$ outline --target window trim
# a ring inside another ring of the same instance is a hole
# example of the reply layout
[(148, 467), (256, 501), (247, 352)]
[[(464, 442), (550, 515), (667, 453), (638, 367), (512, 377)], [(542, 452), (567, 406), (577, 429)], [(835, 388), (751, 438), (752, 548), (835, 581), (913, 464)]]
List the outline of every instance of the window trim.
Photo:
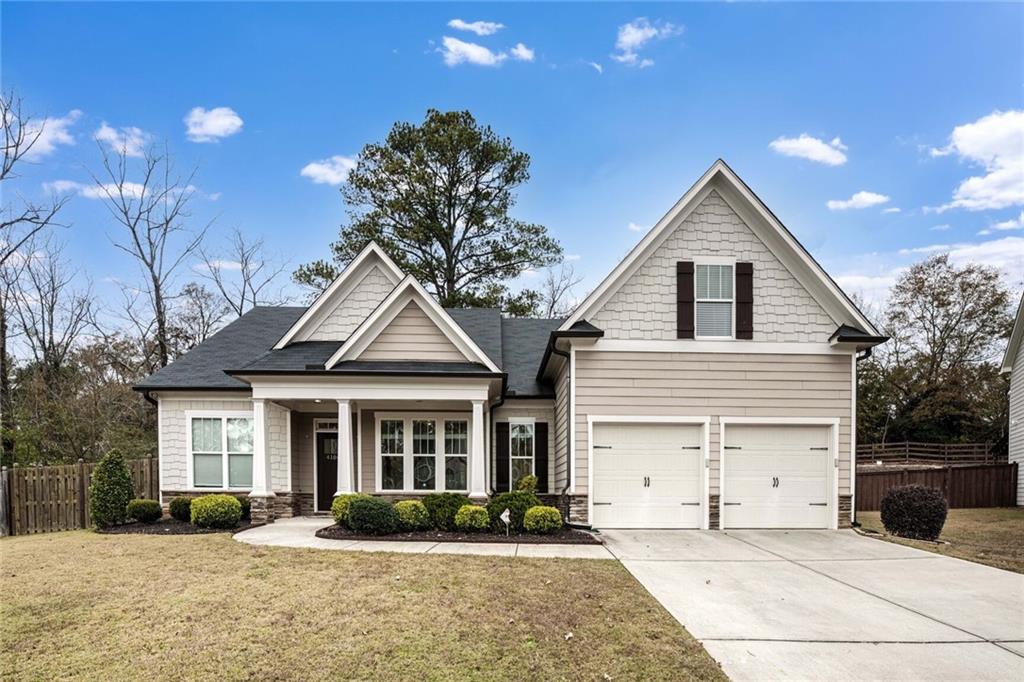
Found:
[[(694, 340), (725, 341), (736, 341), (736, 297), (735, 284), (737, 259), (733, 257), (702, 257), (694, 260), (694, 270), (693, 274), (694, 280)], [(700, 266), (725, 265), (730, 266), (732, 273), (732, 295), (730, 299), (723, 299), (699, 298), (697, 294), (697, 273)], [(730, 302), (730, 335), (724, 336), (700, 335), (697, 322), (697, 310), (701, 302), (721, 303)]]
[(528, 458), (522, 457), (513, 456), (512, 441), (513, 425), (529, 425), (532, 443), (530, 459), (530, 475), (536, 476), (536, 417), (510, 417), (507, 421), (509, 425), (509, 488), (514, 489), (516, 482), (513, 478), (513, 460), (518, 459), (520, 460)]
[[(469, 493), (473, 426), (471, 413), (461, 412), (375, 412), (374, 417), (374, 443), (375, 489), (378, 494), (421, 495), (443, 492), (451, 492), (465, 494)], [(386, 420), (399, 420), (403, 422), (403, 489), (383, 489), (382, 484), (382, 456), (396, 456), (381, 453), (381, 423)], [(413, 450), (413, 440), (412, 421), (431, 420), (435, 422), (434, 432), (435, 444), (435, 489), (414, 489), (414, 458), (430, 455), (414, 455)], [(467, 424), (467, 453), (463, 455), (446, 455), (444, 445), (444, 424), (449, 421), (461, 421)], [(447, 457), (465, 457), (467, 466), (466, 488), (453, 490), (445, 489), (445, 466)]]
[[(231, 491), (240, 492), (252, 490), (252, 486), (239, 487), (229, 485), (229, 454), (227, 448), (227, 420), (235, 418), (248, 418), (254, 425), (254, 415), (252, 411), (196, 410), (185, 410), (185, 437), (187, 455), (186, 462), (187, 482), (191, 490), (202, 491)], [(220, 486), (200, 486), (195, 483), (194, 458), (192, 435), (192, 420), (199, 418), (219, 418), (221, 422), (221, 450), (220, 454), (222, 462), (222, 480)]]

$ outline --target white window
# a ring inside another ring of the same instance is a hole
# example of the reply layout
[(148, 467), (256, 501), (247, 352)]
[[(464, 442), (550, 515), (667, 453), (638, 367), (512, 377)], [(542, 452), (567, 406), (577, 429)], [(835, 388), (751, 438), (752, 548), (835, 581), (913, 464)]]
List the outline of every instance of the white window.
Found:
[(509, 425), (510, 484), (514, 490), (517, 482), (524, 476), (534, 474), (535, 432), (535, 426), (533, 421), (520, 421), (510, 420)]
[(414, 416), (377, 415), (377, 461), (379, 476), (379, 490), (406, 492), (466, 491), (468, 480), (469, 419), (450, 415), (419, 414)]
[(252, 417), (247, 416), (204, 416), (190, 417), (189, 433), (192, 486), (199, 488), (228, 488), (247, 489), (252, 487), (253, 429)]
[(733, 286), (734, 278), (732, 265), (708, 264), (695, 264), (695, 337), (700, 338), (733, 338), (734, 301)]

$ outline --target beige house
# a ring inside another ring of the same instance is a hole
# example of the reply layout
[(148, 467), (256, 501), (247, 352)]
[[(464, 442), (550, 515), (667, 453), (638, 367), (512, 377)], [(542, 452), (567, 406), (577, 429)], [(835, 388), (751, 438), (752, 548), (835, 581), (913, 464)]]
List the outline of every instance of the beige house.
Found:
[(256, 519), (327, 511), (335, 494), (357, 491), (400, 498), (451, 490), (482, 500), (533, 472), (543, 493), (574, 523), (600, 528), (834, 528), (849, 525), (853, 498), (857, 360), (884, 338), (788, 231), (724, 162), (717, 161), (567, 319), (509, 319), (490, 309), (445, 309), (371, 243), (309, 307), (258, 307), (136, 387), (158, 406), (161, 497), (221, 491), (250, 496)]
[[(1003, 359), (1001, 372), (1010, 374), (1008, 441), (1008, 461), (1017, 463), (1024, 469), (1024, 296), (1018, 306), (1014, 327)], [(1024, 476), (1018, 476), (1016, 499), (1017, 505), (1024, 505)]]

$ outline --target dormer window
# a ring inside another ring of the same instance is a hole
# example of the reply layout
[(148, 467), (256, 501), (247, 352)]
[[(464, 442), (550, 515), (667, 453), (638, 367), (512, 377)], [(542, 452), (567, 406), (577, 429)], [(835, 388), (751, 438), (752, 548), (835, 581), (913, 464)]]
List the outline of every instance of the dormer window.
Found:
[(732, 264), (706, 264), (696, 263), (694, 272), (695, 286), (695, 338), (726, 339), (734, 338), (733, 329), (734, 309), (734, 269)]

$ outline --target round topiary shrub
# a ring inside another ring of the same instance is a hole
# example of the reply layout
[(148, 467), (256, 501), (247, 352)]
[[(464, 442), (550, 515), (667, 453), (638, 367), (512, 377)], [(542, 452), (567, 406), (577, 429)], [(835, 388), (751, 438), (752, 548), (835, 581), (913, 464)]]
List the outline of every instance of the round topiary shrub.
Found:
[(483, 507), (471, 504), (466, 504), (459, 509), (455, 516), (454, 522), (457, 529), (466, 532), (482, 532), (488, 529), (490, 525), (490, 519), (487, 510)]
[(537, 489), (538, 479), (535, 475), (530, 474), (522, 477), (516, 482), (515, 490), (524, 492), (535, 493)]
[(432, 527), (443, 530), (456, 530), (455, 517), (461, 507), (472, 503), (465, 495), (454, 493), (434, 493), (424, 496), (423, 502), (430, 516)]
[(397, 531), (399, 527), (399, 518), (393, 506), (385, 500), (368, 496), (360, 496), (349, 503), (347, 522), (348, 527), (357, 532), (375, 535), (384, 535), (391, 534)]
[(134, 498), (131, 474), (123, 457), (117, 450), (110, 450), (97, 464), (92, 474), (89, 504), (91, 517), (95, 526), (103, 528), (123, 523), (127, 520), (127, 505)]
[(399, 526), (402, 531), (414, 531), (425, 530), (429, 528), (431, 524), (429, 514), (424, 504), (418, 500), (406, 500), (395, 503), (394, 508), (399, 520)]
[(524, 518), (524, 529), (528, 532), (538, 534), (548, 534), (556, 532), (561, 529), (563, 524), (561, 515), (558, 509), (548, 506), (536, 506), (528, 509)]
[(497, 532), (504, 532), (506, 528), (500, 517), (506, 508), (510, 510), (510, 531), (522, 531), (524, 519), (527, 510), (540, 504), (538, 498), (532, 493), (520, 491), (500, 493), (490, 500), (486, 506), (492, 528)]
[(881, 499), (881, 520), (886, 530), (890, 534), (913, 539), (936, 540), (939, 536), (946, 520), (948, 508), (946, 500), (941, 490), (915, 484), (890, 488)]
[(346, 494), (337, 496), (333, 499), (331, 507), (331, 512), (335, 522), (338, 526), (346, 527), (347, 523), (350, 505), (353, 500), (361, 498), (368, 498), (372, 496), (362, 493)]
[(241, 518), (242, 512), (242, 506), (238, 499), (232, 495), (222, 494), (214, 494), (197, 497), (191, 501), (191, 524), (206, 528), (232, 528), (236, 526)]
[(154, 523), (162, 517), (162, 509), (160, 504), (157, 500), (139, 499), (133, 499), (126, 505), (126, 513), (128, 518), (137, 520), (138, 522), (149, 524)]
[(179, 496), (171, 499), (169, 503), (169, 511), (171, 516), (175, 519), (187, 523), (191, 521), (191, 498), (183, 496)]

